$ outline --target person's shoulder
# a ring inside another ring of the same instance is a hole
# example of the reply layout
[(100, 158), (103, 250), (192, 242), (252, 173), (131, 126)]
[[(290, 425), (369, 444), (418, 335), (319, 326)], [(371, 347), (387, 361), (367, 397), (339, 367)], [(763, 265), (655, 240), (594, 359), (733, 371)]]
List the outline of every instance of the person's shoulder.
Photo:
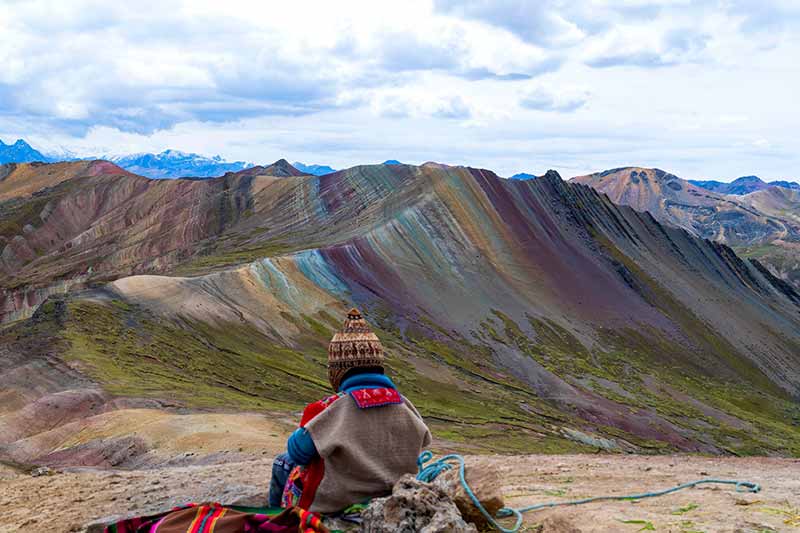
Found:
[(304, 410), (300, 425), (301, 427), (305, 425), (344, 395), (336, 394), (327, 397), (321, 400), (308, 404)]

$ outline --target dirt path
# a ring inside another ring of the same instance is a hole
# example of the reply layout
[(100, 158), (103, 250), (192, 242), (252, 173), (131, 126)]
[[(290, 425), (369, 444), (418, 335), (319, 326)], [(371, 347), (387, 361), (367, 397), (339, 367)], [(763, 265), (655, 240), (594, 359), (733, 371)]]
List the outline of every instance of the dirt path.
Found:
[[(694, 533), (800, 531), (800, 460), (761, 458), (709, 458), (678, 456), (578, 456), (557, 456), (469, 457), (467, 463), (486, 462), (499, 469), (506, 482), (507, 503), (515, 506), (603, 494), (620, 494), (665, 488), (703, 477), (733, 478), (757, 482), (764, 487), (761, 494), (738, 494), (726, 487), (696, 488), (659, 498), (636, 502), (610, 502), (538, 512), (527, 516), (525, 531), (635, 532), (652, 531)], [(264, 497), (270, 469), (270, 460), (256, 460), (214, 466), (208, 465), (133, 471), (86, 471), (62, 473), (51, 476), (12, 475), (5, 469), (0, 477), (0, 533), (23, 531), (80, 532), (87, 523), (102, 517), (148, 513), (187, 501), (216, 500), (226, 502), (241, 500), (257, 501)], [(56, 523), (48, 522), (47, 515), (59, 517)]]

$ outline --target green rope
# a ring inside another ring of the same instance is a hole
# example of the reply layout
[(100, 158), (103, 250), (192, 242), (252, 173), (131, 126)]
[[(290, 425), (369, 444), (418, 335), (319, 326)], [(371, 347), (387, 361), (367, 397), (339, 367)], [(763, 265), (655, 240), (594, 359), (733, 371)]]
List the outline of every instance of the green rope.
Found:
[[(424, 482), (431, 482), (444, 471), (454, 467), (452, 461), (458, 463), (460, 481), (465, 491), (475, 506), (493, 527), (503, 533), (516, 533), (520, 528), (523, 521), (523, 513), (560, 506), (579, 505), (599, 501), (637, 500), (661, 496), (681, 490), (703, 484), (724, 484), (735, 485), (736, 492), (744, 492), (757, 493), (762, 489), (759, 484), (751, 482), (708, 478), (682, 484), (672, 488), (659, 491), (621, 496), (601, 496), (569, 501), (544, 503), (527, 506), (518, 509), (512, 508), (504, 508), (499, 510), (496, 517), (491, 516), (481, 503), (467, 483), (465, 476), (465, 465), (464, 458), (457, 454), (447, 455), (429, 464), (434, 455), (429, 451), (424, 451), (417, 460), (419, 471), (417, 479)], [(515, 525), (511, 528), (506, 528), (497, 523), (498, 518), (516, 517)]]

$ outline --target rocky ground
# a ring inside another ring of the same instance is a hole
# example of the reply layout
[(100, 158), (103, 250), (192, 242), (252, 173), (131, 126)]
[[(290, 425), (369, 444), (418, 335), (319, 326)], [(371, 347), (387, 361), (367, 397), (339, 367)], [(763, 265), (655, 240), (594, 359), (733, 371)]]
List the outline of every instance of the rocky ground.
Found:
[[(485, 463), (500, 470), (508, 505), (518, 506), (605, 494), (617, 495), (664, 488), (703, 477), (749, 480), (761, 484), (764, 490), (759, 494), (738, 494), (728, 487), (718, 486), (691, 489), (663, 497), (635, 502), (606, 502), (541, 511), (526, 516), (526, 532), (622, 532), (655, 531), (691, 533), (800, 531), (800, 460), (768, 458), (714, 458), (687, 456), (556, 455), (552, 456), (494, 456), (468, 457), (468, 464)], [(221, 464), (171, 467), (148, 470), (76, 470), (35, 477), (0, 465), (0, 533), (23, 531), (74, 532), (83, 531), (88, 523), (104, 517), (150, 513), (187, 501), (257, 502), (264, 498), (270, 469), (270, 460), (260, 459)]]

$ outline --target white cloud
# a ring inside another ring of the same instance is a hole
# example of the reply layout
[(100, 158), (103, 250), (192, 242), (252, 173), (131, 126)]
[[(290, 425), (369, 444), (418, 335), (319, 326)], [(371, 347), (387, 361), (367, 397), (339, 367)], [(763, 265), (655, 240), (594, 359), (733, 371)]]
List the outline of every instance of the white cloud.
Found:
[(800, 9), (794, 1), (585, 0), (489, 1), (410, 0), (393, 4), (363, 0), (276, 2), (257, 0), (137, 0), (110, 3), (100, 0), (0, 0), (0, 139), (23, 137), (45, 149), (68, 149), (84, 155), (173, 148), (259, 162), (285, 157), (340, 166), (386, 159), (471, 163), (509, 174), (522, 170), (539, 173), (551, 166), (568, 174), (624, 164), (656, 165), (687, 175), (736, 176), (738, 165), (780, 176), (796, 174), (800, 163), (797, 103)]
[(423, 92), (412, 94), (402, 92), (389, 91), (374, 95), (372, 102), (373, 111), (380, 116), (394, 118), (417, 118), (432, 117), (446, 119), (457, 119), (464, 120), (470, 118), (472, 113), (469, 106), (462, 96), (434, 95)]
[(75, 133), (94, 125), (108, 125), (124, 130), (149, 132), (187, 120), (228, 121), (253, 116), (306, 114), (337, 107), (350, 92), (372, 87), (411, 87), (418, 73), (437, 71), (460, 79), (526, 79), (557, 68), (559, 59), (498, 29), (452, 17), (433, 15), (425, 2), (407, 3), (401, 11), (366, 2), (314, 3), (314, 7), (235, 0), (225, 3), (183, 0), (126, 2), (109, 5), (93, 0), (34, 0), (0, 5), (0, 16), (7, 26), (0, 35), (0, 57), (5, 67), (0, 83), (8, 104), (4, 114), (57, 123)]
[(770, 148), (771, 146), (770, 142), (767, 139), (761, 138), (753, 141), (752, 144), (755, 148)]
[(693, 28), (675, 28), (660, 32), (648, 26), (631, 26), (619, 25), (587, 47), (587, 64), (594, 67), (632, 66), (650, 68), (664, 67), (684, 63), (702, 61), (710, 36)]
[(576, 87), (536, 85), (527, 89), (522, 95), (520, 99), (520, 105), (524, 108), (540, 111), (552, 111), (562, 113), (567, 113), (575, 111), (583, 107), (587, 102), (589, 98), (589, 91)]
[(435, 0), (435, 7), (443, 12), (481, 21), (507, 30), (526, 41), (545, 47), (560, 47), (575, 44), (585, 37), (585, 33), (573, 22), (565, 18), (561, 12), (563, 3), (550, 0), (531, 1), (521, 0)]

